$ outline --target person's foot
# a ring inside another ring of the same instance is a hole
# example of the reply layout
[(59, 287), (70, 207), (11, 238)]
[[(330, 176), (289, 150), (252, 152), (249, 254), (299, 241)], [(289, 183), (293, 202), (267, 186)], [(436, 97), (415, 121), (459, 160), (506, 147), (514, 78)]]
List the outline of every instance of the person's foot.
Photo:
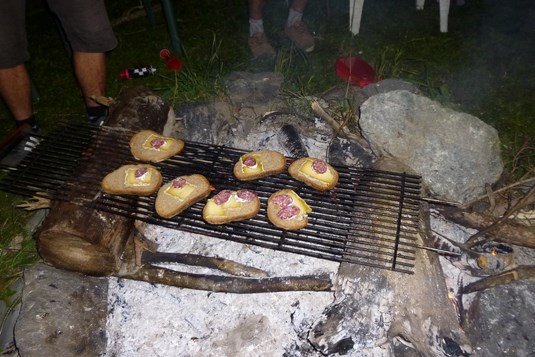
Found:
[(300, 21), (291, 26), (285, 28), (285, 33), (288, 38), (295, 44), (295, 46), (306, 52), (313, 52), (315, 45), (314, 39), (307, 27), (304, 23)]
[(249, 37), (248, 42), (249, 47), (254, 58), (265, 56), (275, 56), (276, 52), (269, 42), (264, 32), (256, 32), (253, 36)]
[(103, 124), (107, 119), (108, 113), (108, 109), (106, 106), (102, 105), (97, 105), (99, 106), (90, 107), (86, 107), (86, 113), (89, 124), (98, 126), (102, 126)]
[(41, 131), (37, 126), (26, 132), (25, 131), (23, 138), (16, 144), (10, 150), (0, 161), (0, 165), (3, 165), (12, 167), (16, 166), (31, 152), (38, 146), (42, 139), (43, 135)]
[(91, 125), (98, 126), (98, 127), (102, 126), (107, 119), (107, 115), (102, 115), (104, 116), (100, 116), (88, 117), (88, 123)]

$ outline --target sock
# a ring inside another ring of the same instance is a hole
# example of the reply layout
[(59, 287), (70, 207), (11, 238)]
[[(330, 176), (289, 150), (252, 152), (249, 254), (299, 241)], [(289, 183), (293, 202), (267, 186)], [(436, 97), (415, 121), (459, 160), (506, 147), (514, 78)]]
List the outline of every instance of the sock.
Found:
[(249, 30), (249, 36), (251, 37), (255, 34), (260, 32), (264, 32), (263, 21), (262, 19), (257, 20), (255, 19), (251, 19), (250, 17), (249, 22), (250, 25)]
[(86, 107), (86, 109), (87, 117), (89, 121), (94, 123), (98, 121), (100, 121), (106, 118), (108, 113), (108, 109), (106, 106), (100, 105), (99, 106), (91, 107)]
[(301, 22), (303, 14), (303, 13), (297, 11), (290, 8), (287, 21), (286, 23), (286, 27), (290, 27), (299, 22)]
[(24, 125), (28, 125), (32, 128), (30, 129), (37, 129), (38, 127), (34, 114), (28, 118), (23, 120), (16, 120), (16, 124), (17, 128), (19, 128)]

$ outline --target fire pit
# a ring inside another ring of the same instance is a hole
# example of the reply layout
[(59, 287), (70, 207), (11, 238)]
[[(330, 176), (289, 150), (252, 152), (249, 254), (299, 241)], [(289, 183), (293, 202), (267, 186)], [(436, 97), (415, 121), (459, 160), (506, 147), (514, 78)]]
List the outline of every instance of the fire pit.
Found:
[[(42, 147), (49, 145), (49, 156), (38, 150), (2, 184), (4, 188), (18, 193), (48, 197), (69, 205), (62, 206), (63, 212), (85, 210), (119, 221), (123, 218), (137, 222), (136, 227), (143, 237), (133, 242), (153, 251), (141, 253), (141, 263), (150, 264), (151, 276), (142, 276), (145, 264), (134, 277), (121, 271), (108, 278), (107, 353), (119, 355), (146, 354), (194, 354), (245, 355), (249, 352), (296, 356), (351, 352), (388, 355), (397, 340), (427, 354), (469, 350), (450, 299), (435, 255), (419, 249), (431, 243), (425, 238), (426, 204), (421, 197), (420, 178), (383, 166), (377, 169), (339, 165), (340, 183), (331, 193), (318, 193), (294, 181), (285, 174), (242, 185), (258, 191), (263, 205), (273, 190), (289, 186), (310, 202), (313, 209), (308, 228), (297, 232), (285, 232), (267, 223), (264, 208), (256, 218), (219, 227), (207, 226), (200, 217), (202, 203), (192, 207), (181, 216), (169, 220), (158, 217), (153, 210), (154, 198), (136, 198), (102, 194), (99, 189), (100, 178), (120, 165), (133, 162), (128, 146), (132, 131), (122, 129), (81, 127), (73, 130), (67, 125)], [(244, 151), (213, 143), (229, 142), (218, 137), (202, 142), (188, 141), (184, 152), (171, 160), (157, 164), (166, 180), (184, 174), (202, 171), (217, 189), (233, 189), (238, 186), (229, 169)], [(213, 266), (193, 266), (169, 262), (168, 257), (189, 258), (193, 255), (254, 268), (268, 278), (237, 277)], [(253, 121), (249, 126), (258, 135), (276, 139), (279, 128), (270, 117), (262, 131)], [(182, 287), (210, 290), (176, 289), (160, 277), (171, 273), (183, 280), (197, 279), (196, 286), (175, 284)], [(312, 277), (313, 292), (285, 283), (288, 275)], [(297, 291), (243, 295), (219, 293), (223, 291), (256, 293), (266, 291), (260, 280)], [(111, 265), (131, 261), (131, 246), (124, 250), (113, 250), (120, 260), (111, 260)], [(199, 129), (211, 136), (210, 118), (193, 116), (192, 122), (201, 123)], [(93, 237), (93, 230), (68, 227), (81, 237), (86, 233)], [(48, 224), (46, 240), (54, 243), (56, 232)], [(316, 151), (327, 149), (330, 134), (326, 133), (321, 147), (315, 146)], [(245, 125), (234, 134), (251, 140)], [(244, 282), (255, 285), (253, 289), (237, 290)], [(306, 145), (315, 145), (311, 136), (302, 138)], [(61, 137), (67, 138), (68, 148), (63, 150)], [(276, 120), (291, 125), (287, 118), (278, 116)], [(77, 226), (85, 224), (86, 220), (76, 218)], [(243, 144), (237, 144), (241, 149), (255, 149)], [(189, 132), (182, 132), (185, 137), (195, 137)], [(316, 118), (312, 122), (312, 126), (322, 122)], [(268, 148), (266, 140), (258, 148)], [(225, 127), (218, 119), (218, 128)], [(46, 180), (51, 175), (55, 181)]]

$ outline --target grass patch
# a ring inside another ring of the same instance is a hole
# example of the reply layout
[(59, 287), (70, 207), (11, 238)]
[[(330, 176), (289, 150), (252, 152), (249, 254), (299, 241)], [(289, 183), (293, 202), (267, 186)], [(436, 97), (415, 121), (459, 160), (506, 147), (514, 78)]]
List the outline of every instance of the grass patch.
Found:
[[(185, 51), (183, 55), (184, 69), (181, 73), (169, 72), (158, 55), (161, 48), (170, 46), (163, 14), (156, 13), (157, 25), (151, 28), (145, 17), (119, 25), (115, 29), (120, 44), (109, 54), (107, 88), (110, 96), (115, 96), (124, 87), (142, 84), (158, 92), (175, 105), (189, 102), (206, 101), (225, 92), (220, 80), (232, 70), (275, 71), (285, 76), (285, 89), (304, 95), (318, 94), (342, 82), (334, 74), (334, 62), (337, 56), (357, 55), (372, 64), (383, 78), (400, 78), (417, 84), (425, 94), (445, 104), (475, 115), (497, 128), (504, 142), (504, 156), (514, 156), (516, 137), (520, 131), (535, 135), (533, 124), (533, 106), (530, 101), (534, 80), (530, 65), (529, 20), (518, 20), (518, 16), (529, 6), (529, 0), (521, 0), (514, 5), (498, 4), (487, 0), (472, 0), (462, 7), (451, 6), (448, 34), (438, 33), (438, 5), (431, 1), (423, 11), (416, 11), (413, 2), (392, 2), (381, 0), (365, 3), (360, 34), (356, 37), (349, 33), (348, 2), (311, 1), (305, 12), (305, 18), (317, 39), (316, 51), (309, 55), (292, 47), (282, 33), (287, 11), (284, 1), (269, 2), (265, 8), (265, 29), (279, 53), (275, 61), (264, 63), (250, 60), (247, 45), (247, 8), (245, 3), (200, 0), (175, 2), (177, 21)], [(60, 118), (76, 116), (84, 118), (84, 110), (70, 64), (54, 23), (41, 1), (30, 0), (28, 6), (28, 33), (32, 58), (29, 64), (32, 78), (40, 94), (40, 100), (35, 106), (39, 121), (45, 129), (50, 129)], [(124, 68), (150, 64), (158, 70), (155, 76), (128, 81), (120, 80), (117, 75)], [(113, 21), (133, 6), (127, 0), (107, 2), (109, 15)], [(13, 129), (7, 110), (0, 105), (0, 115), (7, 119), (0, 122), (0, 129), (6, 133)]]
[(0, 230), (1, 234), (0, 239), (0, 300), (9, 306), (17, 302), (17, 298), (13, 289), (13, 285), (21, 276), (24, 268), (34, 263), (39, 260), (35, 247), (35, 242), (25, 229), (25, 223), (29, 214), (21, 210), (17, 210), (13, 209), (13, 205), (18, 199), (5, 193), (0, 192)]

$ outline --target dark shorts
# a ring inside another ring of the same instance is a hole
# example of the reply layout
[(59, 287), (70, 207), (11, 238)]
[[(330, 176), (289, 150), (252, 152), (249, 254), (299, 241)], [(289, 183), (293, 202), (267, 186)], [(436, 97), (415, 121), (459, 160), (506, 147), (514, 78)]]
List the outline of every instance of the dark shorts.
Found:
[[(106, 52), (112, 50), (117, 44), (117, 40), (113, 32), (105, 7), (104, 0), (47, 0), (51, 11), (56, 14), (60, 21), (72, 50), (76, 52)], [(29, 59), (28, 45), (26, 35), (25, 22), (25, 0), (0, 0), (0, 68), (9, 68), (22, 64)]]

